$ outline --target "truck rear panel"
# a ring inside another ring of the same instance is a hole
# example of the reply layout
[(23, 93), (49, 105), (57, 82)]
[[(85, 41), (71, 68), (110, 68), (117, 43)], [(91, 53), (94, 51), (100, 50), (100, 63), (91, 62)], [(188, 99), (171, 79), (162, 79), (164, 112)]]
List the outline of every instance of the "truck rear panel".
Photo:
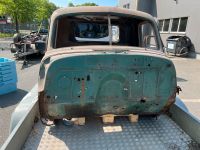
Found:
[(176, 90), (176, 75), (175, 68), (171, 60), (157, 54), (150, 54), (145, 51), (137, 52), (133, 52), (121, 53), (112, 52), (108, 53), (101, 52), (85, 53), (69, 55), (60, 55), (51, 57), (51, 61), (43, 60), (40, 71), (40, 77), (39, 81), (44, 88), (40, 93), (39, 103), (40, 105), (40, 112), (41, 116), (52, 120), (71, 117), (94, 116), (99, 116), (107, 114), (123, 115), (134, 114), (157, 114), (169, 108), (169, 106), (173, 104), (175, 100)]

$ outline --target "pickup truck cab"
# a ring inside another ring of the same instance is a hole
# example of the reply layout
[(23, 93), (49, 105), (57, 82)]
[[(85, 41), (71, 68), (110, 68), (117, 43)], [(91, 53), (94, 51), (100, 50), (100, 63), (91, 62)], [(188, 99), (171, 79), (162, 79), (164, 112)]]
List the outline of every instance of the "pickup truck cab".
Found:
[[(155, 150), (190, 149), (200, 149), (200, 121), (189, 113), (186, 107), (176, 95), (177, 90), (176, 73), (174, 65), (165, 55), (158, 30), (157, 25), (152, 16), (142, 12), (113, 7), (76, 7), (59, 9), (52, 14), (47, 50), (41, 63), (38, 83), (20, 103), (12, 115), (10, 129), (10, 135), (2, 148), (7, 150), (14, 149), (37, 149), (92, 150), (140, 150), (151, 149)], [(100, 118), (106, 115), (111, 115), (116, 116), (114, 122), (110, 124), (104, 124)], [(132, 123), (127, 119), (130, 114), (140, 116), (138, 122)], [(81, 126), (72, 121), (75, 118), (84, 118), (86, 119), (85, 125)]]
[(173, 63), (165, 55), (157, 27), (157, 25), (152, 16), (145, 13), (132, 11), (124, 9), (107, 7), (78, 7), (58, 10), (52, 15), (48, 45), (47, 51), (41, 63), (39, 79), (39, 99), (40, 113), (43, 118), (52, 120), (66, 118), (89, 116), (100, 116), (108, 114), (120, 115), (137, 114), (142, 115), (147, 114), (152, 115), (156, 115), (166, 111), (174, 103), (177, 89), (176, 80), (176, 72)]

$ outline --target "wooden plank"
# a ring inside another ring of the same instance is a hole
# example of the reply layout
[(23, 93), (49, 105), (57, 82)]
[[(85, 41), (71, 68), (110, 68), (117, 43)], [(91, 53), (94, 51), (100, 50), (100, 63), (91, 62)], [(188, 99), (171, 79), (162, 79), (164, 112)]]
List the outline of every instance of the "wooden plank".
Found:
[(103, 115), (102, 118), (103, 123), (106, 124), (110, 123), (114, 123), (114, 119), (115, 115), (111, 114), (106, 114), (108, 115)]
[(129, 120), (131, 123), (135, 123), (139, 121), (138, 120), (139, 116), (137, 116), (139, 115), (129, 114)]
[(85, 125), (85, 117), (80, 117), (82, 118), (74, 118), (74, 120), (73, 120), (75, 125), (82, 125), (80, 126)]

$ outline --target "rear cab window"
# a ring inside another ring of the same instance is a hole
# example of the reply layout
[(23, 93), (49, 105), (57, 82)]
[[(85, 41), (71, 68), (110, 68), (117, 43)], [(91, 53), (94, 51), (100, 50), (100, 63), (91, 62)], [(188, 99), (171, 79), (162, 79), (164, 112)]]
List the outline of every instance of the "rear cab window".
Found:
[(158, 41), (155, 32), (155, 28), (152, 22), (142, 18), (122, 16), (94, 15), (75, 15), (71, 16), (64, 16), (57, 18), (56, 22), (54, 25), (54, 32), (52, 41), (53, 41), (53, 49), (65, 47), (95, 45), (116, 45), (120, 46), (143, 47), (156, 50), (159, 50)]

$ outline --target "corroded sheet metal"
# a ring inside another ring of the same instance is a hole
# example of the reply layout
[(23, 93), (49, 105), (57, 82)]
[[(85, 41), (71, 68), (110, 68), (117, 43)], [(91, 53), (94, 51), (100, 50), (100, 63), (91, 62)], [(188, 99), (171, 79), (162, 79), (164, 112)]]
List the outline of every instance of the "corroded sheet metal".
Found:
[(75, 53), (72, 55), (57, 55), (43, 60), (40, 71), (39, 89), (40, 95), (39, 100), (41, 116), (46, 118), (55, 119), (66, 117), (77, 117), (95, 115), (114, 114), (118, 115), (137, 114), (158, 114), (166, 110), (174, 103), (176, 94), (176, 72), (173, 63), (168, 59), (156, 54), (147, 54), (143, 53), (137, 54), (108, 52), (110, 53), (96, 52), (94, 54), (90, 53)]

